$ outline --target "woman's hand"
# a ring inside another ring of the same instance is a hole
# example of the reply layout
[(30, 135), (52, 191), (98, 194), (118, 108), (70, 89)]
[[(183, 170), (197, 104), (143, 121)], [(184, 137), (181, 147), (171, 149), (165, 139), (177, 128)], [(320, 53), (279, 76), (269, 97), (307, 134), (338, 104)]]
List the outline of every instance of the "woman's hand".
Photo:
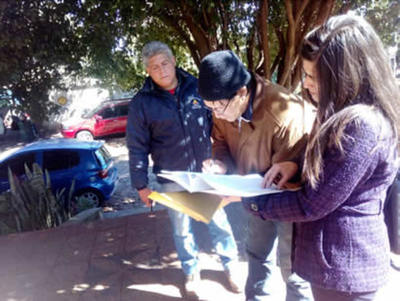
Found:
[(210, 158), (203, 161), (202, 166), (202, 172), (206, 173), (217, 174), (224, 174), (227, 172), (227, 168), (225, 164), (222, 161)]
[(298, 165), (295, 163), (290, 161), (286, 161), (284, 162), (274, 163), (264, 176), (263, 182), (262, 185), (263, 188), (269, 187), (273, 184), (275, 184), (280, 190), (284, 187), (288, 180), (289, 180), (296, 174), (298, 170)]

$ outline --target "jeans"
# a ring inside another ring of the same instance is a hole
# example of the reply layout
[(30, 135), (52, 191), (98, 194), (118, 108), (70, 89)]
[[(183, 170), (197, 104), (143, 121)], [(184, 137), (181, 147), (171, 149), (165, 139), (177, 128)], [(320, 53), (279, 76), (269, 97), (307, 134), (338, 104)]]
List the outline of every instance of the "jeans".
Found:
[[(275, 284), (273, 275), (276, 270), (276, 266), (277, 260), (280, 267), (282, 276), (286, 284), (286, 301), (300, 300), (303, 301), (313, 300), (310, 284), (301, 278), (297, 274), (292, 273), (291, 260), (292, 234), (292, 223), (263, 220), (258, 217), (248, 213), (248, 232), (246, 250), (247, 248), (249, 272), (245, 288), (246, 300), (258, 301), (263, 300), (277, 300), (273, 293)], [(278, 254), (278, 261), (276, 252)]]
[[(168, 209), (169, 216), (172, 224), (173, 231), (173, 235), (177, 253), (182, 265), (182, 268), (185, 275), (189, 275), (200, 271), (198, 263), (198, 248), (193, 235), (192, 226), (193, 219), (187, 215), (171, 209)], [(212, 244), (216, 252), (219, 256), (225, 270), (229, 271), (238, 260), (238, 255), (237, 246), (229, 223), (225, 212), (223, 209), (219, 209), (214, 215), (212, 220), (207, 226), (212, 240)]]

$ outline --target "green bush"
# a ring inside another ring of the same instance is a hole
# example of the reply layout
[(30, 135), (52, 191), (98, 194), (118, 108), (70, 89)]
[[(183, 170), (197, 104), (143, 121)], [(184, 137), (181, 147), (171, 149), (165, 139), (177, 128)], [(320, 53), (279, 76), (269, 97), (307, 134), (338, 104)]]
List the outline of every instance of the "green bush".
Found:
[(64, 189), (54, 195), (51, 189), (51, 183), (49, 175), (47, 171), (44, 173), (38, 164), (34, 163), (32, 167), (32, 172), (25, 164), (25, 169), (26, 179), (20, 181), (9, 168), (9, 172), (10, 191), (3, 192), (0, 196), (0, 234), (2, 235), (17, 232), (45, 229), (55, 227), (60, 225), (71, 217), (71, 207), (72, 193), (74, 190), (74, 184), (73, 182), (67, 195)]

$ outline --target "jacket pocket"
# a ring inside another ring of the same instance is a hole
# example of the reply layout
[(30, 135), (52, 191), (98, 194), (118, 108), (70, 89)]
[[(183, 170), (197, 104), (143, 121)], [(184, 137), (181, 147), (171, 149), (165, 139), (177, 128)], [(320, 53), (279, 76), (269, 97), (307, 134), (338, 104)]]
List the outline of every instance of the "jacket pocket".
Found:
[(319, 227), (319, 232), (314, 234), (315, 236), (315, 240), (316, 244), (314, 250), (314, 255), (316, 259), (317, 262), (324, 267), (330, 269), (332, 268), (332, 266), (327, 258), (327, 257), (324, 250), (325, 248), (329, 247), (324, 240), (326, 240), (323, 227), (321, 227), (320, 229)]

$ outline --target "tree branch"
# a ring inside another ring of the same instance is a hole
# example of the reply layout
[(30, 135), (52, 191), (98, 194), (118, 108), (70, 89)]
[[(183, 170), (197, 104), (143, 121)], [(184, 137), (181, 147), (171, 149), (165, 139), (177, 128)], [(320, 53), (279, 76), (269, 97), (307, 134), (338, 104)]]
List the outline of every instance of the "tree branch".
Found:
[(228, 24), (227, 15), (224, 8), (223, 3), (220, 1), (218, 1), (218, 9), (222, 22), (222, 31), (221, 29), (222, 37), (222, 47), (223, 49), (227, 49), (228, 41), (227, 42)]
[(199, 51), (198, 53), (198, 48), (195, 43), (191, 40), (188, 34), (179, 26), (178, 22), (174, 21), (173, 18), (168, 18), (168, 17), (163, 20), (163, 21), (176, 31), (179, 36), (185, 41), (188, 47), (197, 66), (201, 65), (200, 64), (201, 58)]
[(256, 24), (253, 24), (249, 35), (249, 39), (247, 41), (247, 48), (246, 46), (247, 52), (246, 52), (248, 64), (248, 69), (253, 71), (255, 70), (254, 61), (254, 51), (253, 53), (255, 46), (255, 37), (256, 29), (255, 31)]
[(268, 26), (267, 22), (268, 16), (268, 0), (260, 0), (260, 10), (258, 15), (258, 19), (260, 34), (260, 42), (263, 55), (264, 58), (263, 63), (263, 70), (264, 76), (266, 79), (270, 79), (270, 60), (269, 45)]
[[(279, 52), (276, 56), (272, 65), (270, 73), (273, 74), (276, 70), (276, 69), (280, 64), (283, 59), (284, 56), (285, 44), (284, 38), (281, 29), (274, 26), (274, 28), (277, 38), (279, 42)], [(278, 74), (278, 79), (280, 76), (280, 74)]]
[(286, 49), (284, 60), (283, 70), (282, 75), (279, 79), (279, 84), (284, 85), (282, 86), (287, 86), (288, 80), (290, 76), (291, 68), (292, 58), (295, 52), (295, 21), (293, 13), (293, 3), (289, 0), (285, 0), (285, 5), (288, 22), (287, 34)]
[(298, 26), (304, 11), (307, 6), (309, 2), (309, 0), (303, 0), (301, 3), (300, 9), (297, 12), (295, 23), (296, 28)]
[(316, 21), (316, 24), (319, 25), (323, 24), (328, 18), (332, 12), (334, 4), (335, 4), (335, 0), (328, 0), (321, 2), (320, 3), (318, 17)]

